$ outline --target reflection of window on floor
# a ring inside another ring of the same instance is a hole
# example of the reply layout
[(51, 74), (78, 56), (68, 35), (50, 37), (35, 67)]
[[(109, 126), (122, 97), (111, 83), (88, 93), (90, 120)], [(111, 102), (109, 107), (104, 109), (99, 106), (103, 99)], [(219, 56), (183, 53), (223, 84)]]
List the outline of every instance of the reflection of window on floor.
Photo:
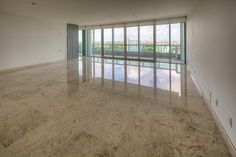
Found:
[(87, 77), (95, 78), (93, 79), (99, 78), (99, 79), (103, 78), (109, 82), (114, 81), (117, 83), (121, 83), (125, 84), (126, 83), (130, 85), (140, 85), (140, 87), (149, 87), (163, 90), (171, 92), (178, 93), (181, 97), (181, 64), (156, 63), (150, 62), (129, 61), (119, 60), (105, 59), (97, 58), (93, 58), (91, 63), (92, 65), (87, 64), (83, 64), (82, 58), (79, 58), (78, 71), (79, 69), (79, 75), (82, 76), (84, 75), (83, 72), (90, 71), (89, 68), (92, 68), (92, 71), (88, 73), (85, 73), (85, 75), (92, 74)]
[(114, 67), (114, 77), (115, 81), (117, 81), (124, 82), (125, 78), (124, 77), (124, 65), (119, 65), (115, 64)]
[(79, 61), (78, 67), (79, 71), (79, 75), (82, 76), (83, 74), (83, 66), (82, 61)]
[(137, 66), (135, 66), (127, 65), (127, 82), (133, 84), (139, 84), (139, 70)]
[(113, 68), (112, 64), (106, 63), (104, 65), (104, 78), (110, 80), (112, 80), (112, 75), (113, 69), (111, 68)]
[(153, 87), (154, 87), (154, 69), (149, 67), (140, 67), (140, 83), (142, 86)]
[(94, 67), (95, 73), (95, 78), (101, 78), (102, 77), (101, 74), (102, 76), (101, 69), (101, 63), (95, 63), (95, 69)]

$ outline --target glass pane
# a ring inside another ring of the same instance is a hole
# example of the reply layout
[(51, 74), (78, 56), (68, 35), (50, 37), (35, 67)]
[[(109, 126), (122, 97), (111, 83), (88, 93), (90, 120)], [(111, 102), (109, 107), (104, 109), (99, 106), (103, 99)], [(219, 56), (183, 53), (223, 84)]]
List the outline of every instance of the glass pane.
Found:
[(82, 56), (82, 30), (79, 30), (79, 56)]
[(140, 26), (140, 57), (143, 59), (153, 59), (153, 26)]
[(93, 49), (93, 53), (96, 57), (97, 56), (101, 57), (101, 29), (95, 29), (94, 32), (94, 40)]
[(157, 61), (160, 61), (169, 62), (169, 24), (165, 24), (167, 25), (157, 25), (156, 28), (156, 49)]
[(138, 27), (127, 27), (127, 57), (130, 58), (138, 58)]
[(112, 28), (108, 28), (110, 29), (104, 29), (104, 56), (112, 56)]
[(114, 28), (114, 56), (116, 57), (120, 57), (124, 58), (124, 28)]
[(93, 49), (93, 30), (87, 30), (87, 55), (89, 56), (93, 56), (93, 52), (92, 54), (93, 50), (92, 47)]
[(181, 50), (181, 24), (179, 23), (175, 23), (177, 24), (171, 24), (171, 62), (179, 63), (179, 62), (183, 61)]

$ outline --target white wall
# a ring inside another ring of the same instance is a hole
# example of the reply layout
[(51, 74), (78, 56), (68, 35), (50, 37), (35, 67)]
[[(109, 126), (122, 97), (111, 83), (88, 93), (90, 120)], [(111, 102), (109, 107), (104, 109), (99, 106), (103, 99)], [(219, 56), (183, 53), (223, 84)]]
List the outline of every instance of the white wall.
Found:
[[(188, 17), (187, 28), (187, 59), (193, 72), (195, 71), (195, 77), (200, 84), (208, 98), (210, 101), (210, 92), (212, 92), (213, 99), (211, 104), (218, 117), (227, 133), (236, 148), (236, 22), (235, 18), (236, 12), (235, 5), (236, 7), (236, 0), (198, 0), (196, 3), (192, 12)], [(233, 117), (233, 128), (230, 127), (229, 122), (229, 117)], [(218, 108), (215, 103), (216, 99), (220, 99)]]
[(66, 59), (66, 23), (61, 22), (57, 21), (45, 20), (37, 18), (28, 17), (12, 15), (3, 13), (0, 13), (0, 70), (13, 68), (17, 67), (30, 65), (42, 63)]

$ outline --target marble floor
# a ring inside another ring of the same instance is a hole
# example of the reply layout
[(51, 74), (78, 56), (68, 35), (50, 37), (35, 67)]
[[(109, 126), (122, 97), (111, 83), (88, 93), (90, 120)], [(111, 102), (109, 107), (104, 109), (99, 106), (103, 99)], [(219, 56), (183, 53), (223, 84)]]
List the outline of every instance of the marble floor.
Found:
[(206, 105), (195, 87), (191, 78), (184, 65), (175, 64), (130, 61), (93, 58), (81, 58), (77, 60), (65, 61), (13, 71), (0, 72), (0, 157), (123, 157), (231, 157), (228, 149)]

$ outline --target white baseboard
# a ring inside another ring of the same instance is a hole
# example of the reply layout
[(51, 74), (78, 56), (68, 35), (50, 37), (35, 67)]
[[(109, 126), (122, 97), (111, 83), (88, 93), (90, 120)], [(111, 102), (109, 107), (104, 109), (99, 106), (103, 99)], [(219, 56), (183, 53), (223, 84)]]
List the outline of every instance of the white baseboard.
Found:
[(198, 81), (195, 77), (190, 66), (188, 65), (187, 64), (187, 68), (191, 75), (191, 79), (192, 78), (194, 83), (198, 90), (200, 95), (202, 96), (206, 104), (214, 119), (224, 139), (232, 155), (232, 157), (236, 157), (236, 149), (228, 135), (225, 130), (216, 113), (212, 107), (210, 102), (207, 97), (207, 96), (203, 90), (203, 89)]
[(34, 64), (23, 66), (16, 67), (4, 69), (0, 69), (0, 73), (3, 73), (12, 72), (25, 69), (30, 68), (41, 66), (50, 64), (63, 61), (67, 61), (64, 59), (62, 60), (51, 61), (40, 63)]

